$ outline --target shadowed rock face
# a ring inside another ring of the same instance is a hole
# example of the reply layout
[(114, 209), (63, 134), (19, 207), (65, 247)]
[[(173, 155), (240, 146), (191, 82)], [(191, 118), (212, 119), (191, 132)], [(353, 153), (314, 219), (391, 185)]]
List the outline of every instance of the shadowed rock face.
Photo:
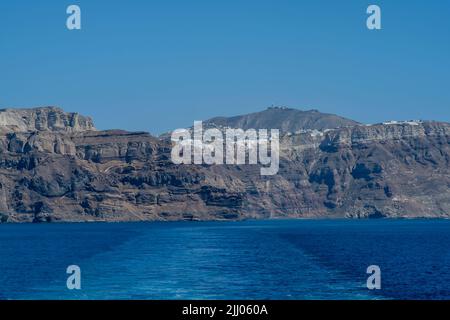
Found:
[[(341, 217), (364, 218), (399, 217), (450, 217), (450, 124), (435, 122), (381, 124), (369, 126), (358, 125), (337, 129), (283, 134), (281, 138), (280, 170), (276, 176), (260, 176), (259, 165), (226, 166), (188, 165), (174, 165), (170, 159), (171, 144), (166, 138), (158, 139), (146, 133), (132, 133), (124, 131), (94, 131), (92, 122), (83, 130), (71, 130), (73, 123), (61, 121), (57, 126), (47, 125), (45, 130), (37, 130), (34, 121), (30, 128), (12, 129), (8, 124), (0, 126), (0, 221), (14, 222), (71, 221), (204, 220), (292, 217)], [(29, 119), (38, 113), (32, 109), (16, 111)], [(59, 114), (59, 119), (70, 119), (70, 114)], [(64, 122), (69, 128), (60, 128)]]

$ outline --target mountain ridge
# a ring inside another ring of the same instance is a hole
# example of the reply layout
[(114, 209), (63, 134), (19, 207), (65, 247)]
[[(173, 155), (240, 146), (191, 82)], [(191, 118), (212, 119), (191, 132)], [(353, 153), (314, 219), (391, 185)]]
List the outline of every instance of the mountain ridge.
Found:
[(303, 110), (285, 107), (270, 107), (262, 111), (230, 117), (215, 117), (205, 121), (205, 125), (210, 126), (216, 126), (246, 129), (278, 129), (282, 132), (295, 132), (299, 130), (317, 130), (332, 129), (357, 125), (361, 124), (353, 120), (348, 119), (332, 114), (322, 113), (315, 109), (307, 110)]

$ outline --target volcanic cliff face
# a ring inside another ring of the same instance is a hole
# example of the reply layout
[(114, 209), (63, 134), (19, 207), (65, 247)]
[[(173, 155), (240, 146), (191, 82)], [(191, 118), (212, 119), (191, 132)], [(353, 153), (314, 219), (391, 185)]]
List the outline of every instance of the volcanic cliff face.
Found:
[(67, 131), (72, 132), (90, 130), (95, 130), (93, 123), (91, 118), (80, 115), (76, 113), (67, 113), (57, 107), (40, 107), (42, 108), (26, 109), (0, 109), (0, 128), (18, 132), (31, 131)]
[[(260, 165), (174, 165), (170, 159), (171, 144), (167, 138), (155, 138), (146, 133), (133, 133), (122, 131), (96, 131), (89, 118), (64, 113), (61, 109), (36, 109), (0, 111), (0, 217), (2, 221), (18, 222), (33, 221), (81, 221), (194, 220), (297, 217), (450, 217), (450, 124), (435, 122), (412, 122), (371, 125), (357, 125), (325, 130), (299, 130), (295, 133), (285, 132), (281, 138), (280, 170), (275, 176), (260, 176)], [(15, 115), (1, 118), (3, 112)]]

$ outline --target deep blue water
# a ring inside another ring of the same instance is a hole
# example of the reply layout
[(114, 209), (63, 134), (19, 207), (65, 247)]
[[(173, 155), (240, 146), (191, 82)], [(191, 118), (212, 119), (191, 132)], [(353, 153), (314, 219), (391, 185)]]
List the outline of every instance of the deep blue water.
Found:
[[(38, 224), (0, 225), (0, 299), (450, 299), (450, 220), (286, 220), (279, 221), (146, 223)], [(80, 266), (82, 274), (82, 290), (67, 290), (66, 285), (66, 267), (74, 264)], [(366, 268), (370, 265), (380, 265), (382, 289), (374, 291), (366, 289)]]

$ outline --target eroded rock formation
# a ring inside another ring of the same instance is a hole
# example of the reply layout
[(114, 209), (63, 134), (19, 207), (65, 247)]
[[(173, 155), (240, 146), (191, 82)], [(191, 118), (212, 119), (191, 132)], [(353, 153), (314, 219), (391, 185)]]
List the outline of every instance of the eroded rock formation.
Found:
[[(299, 129), (294, 132), (284, 131), (281, 140), (280, 170), (276, 176), (261, 176), (258, 165), (229, 166), (225, 165), (174, 165), (170, 159), (171, 142), (165, 137), (158, 138), (142, 132), (110, 131), (96, 131), (90, 118), (52, 108), (0, 110), (0, 220), (4, 222), (83, 221), (196, 220), (295, 217), (349, 217), (353, 218), (408, 217), (450, 217), (450, 124), (437, 122), (412, 122), (381, 124), (368, 126), (346, 121), (342, 128)], [(319, 113), (314, 115), (317, 122), (323, 124)], [(284, 112), (286, 109), (274, 109), (270, 112)]]

